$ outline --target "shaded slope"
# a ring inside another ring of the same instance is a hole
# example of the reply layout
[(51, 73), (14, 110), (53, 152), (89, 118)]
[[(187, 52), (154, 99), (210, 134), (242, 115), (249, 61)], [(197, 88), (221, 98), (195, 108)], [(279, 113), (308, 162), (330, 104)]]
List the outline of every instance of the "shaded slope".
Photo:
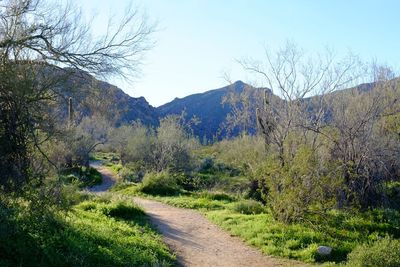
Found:
[(60, 82), (57, 89), (60, 93), (58, 106), (55, 108), (58, 117), (61, 122), (67, 120), (68, 106), (68, 98), (72, 96), (73, 102), (74, 117), (77, 122), (85, 116), (90, 116), (95, 115), (104, 117), (115, 124), (116, 126), (138, 120), (142, 121), (145, 125), (156, 125), (158, 121), (156, 110), (148, 103), (144, 97), (135, 98), (128, 95), (121, 89), (107, 82), (101, 81), (86, 72), (67, 69), (62, 71), (68, 72), (67, 77), (63, 82)]

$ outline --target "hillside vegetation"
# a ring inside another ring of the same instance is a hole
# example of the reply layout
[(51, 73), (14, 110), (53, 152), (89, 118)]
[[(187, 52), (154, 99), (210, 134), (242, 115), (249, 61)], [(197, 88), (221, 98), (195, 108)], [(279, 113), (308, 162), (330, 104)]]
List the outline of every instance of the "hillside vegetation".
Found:
[[(78, 204), (73, 205), (66, 210), (62, 210), (50, 203), (39, 202), (33, 203), (34, 200), (20, 198), (10, 201), (9, 196), (2, 196), (0, 204), (0, 220), (1, 224), (0, 233), (1, 240), (0, 247), (0, 266), (7, 266), (132, 266), (175, 266), (175, 259), (164, 244), (158, 234), (152, 229), (144, 212), (130, 201), (120, 199), (91, 197), (86, 200), (82, 199)], [(64, 192), (71, 201), (72, 192)]]

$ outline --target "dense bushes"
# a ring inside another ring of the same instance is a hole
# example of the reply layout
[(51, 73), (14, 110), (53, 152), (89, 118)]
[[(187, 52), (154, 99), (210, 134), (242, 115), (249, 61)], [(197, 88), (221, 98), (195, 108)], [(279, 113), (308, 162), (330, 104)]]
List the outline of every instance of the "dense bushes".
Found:
[(398, 182), (388, 182), (383, 185), (382, 194), (383, 192), (383, 202), (388, 206), (395, 209), (400, 209), (400, 181), (396, 181)]
[(309, 147), (303, 147), (298, 149), (291, 160), (287, 162), (285, 166), (281, 166), (278, 159), (270, 158), (266, 164), (258, 171), (261, 179), (260, 183), (264, 183), (267, 187), (267, 192), (261, 195), (270, 208), (275, 218), (284, 222), (298, 221), (303, 219), (308, 212), (312, 209), (326, 210), (335, 207), (336, 194), (341, 185), (341, 179), (331, 179), (327, 173), (320, 170), (321, 163), (314, 152)]
[(375, 242), (370, 245), (363, 245), (359, 246), (349, 254), (348, 258), (349, 260), (348, 265), (352, 267), (374, 267), (378, 266), (383, 267), (396, 267), (400, 266), (400, 240), (393, 239), (389, 238), (384, 238)]
[(111, 149), (120, 154), (122, 163), (136, 165), (132, 168), (134, 172), (152, 171), (159, 172), (167, 169), (176, 172), (188, 172), (192, 170), (194, 166), (194, 161), (193, 150), (198, 144), (197, 140), (191, 137), (190, 133), (181, 116), (169, 116), (160, 120), (160, 124), (156, 129), (148, 128), (140, 123), (136, 123), (131, 126), (123, 126), (114, 130), (111, 135), (110, 145)]
[(265, 207), (260, 203), (256, 201), (252, 200), (244, 200), (234, 203), (232, 210), (239, 213), (246, 214), (259, 214), (265, 212)]
[(0, 266), (149, 266), (174, 266), (175, 260), (156, 232), (150, 228), (148, 220), (141, 209), (131, 203), (123, 201), (116, 201), (112, 199), (94, 199), (85, 201), (75, 206), (69, 212), (62, 212), (56, 208), (50, 209), (44, 209), (46, 213), (39, 213), (30, 207), (29, 203), (22, 199), (15, 199), (2, 195), (0, 199)]
[(62, 171), (61, 174), (61, 178), (64, 182), (69, 183), (75, 183), (80, 187), (88, 187), (96, 185), (101, 183), (102, 181), (102, 176), (95, 168), (89, 167), (72, 167), (74, 168), (69, 168)]
[(126, 182), (139, 182), (143, 179), (145, 172), (145, 170), (143, 166), (144, 164), (140, 162), (131, 162), (126, 164), (119, 170), (118, 175)]
[(234, 201), (235, 199), (236, 198), (231, 195), (223, 192), (213, 191), (203, 191), (198, 193), (195, 195), (201, 198), (205, 198), (211, 200), (223, 201), (230, 202)]
[(147, 194), (156, 195), (174, 195), (180, 192), (181, 188), (178, 186), (176, 178), (172, 175), (167, 172), (163, 172), (159, 173), (150, 173), (146, 174), (139, 188), (140, 191)]
[(122, 201), (121, 200), (117, 201), (109, 201), (104, 201), (98, 202), (92, 201), (88, 201), (80, 203), (79, 207), (87, 211), (91, 211), (96, 210), (107, 216), (112, 217), (117, 219), (130, 220), (137, 218), (142, 218), (145, 214), (143, 210), (132, 202)]

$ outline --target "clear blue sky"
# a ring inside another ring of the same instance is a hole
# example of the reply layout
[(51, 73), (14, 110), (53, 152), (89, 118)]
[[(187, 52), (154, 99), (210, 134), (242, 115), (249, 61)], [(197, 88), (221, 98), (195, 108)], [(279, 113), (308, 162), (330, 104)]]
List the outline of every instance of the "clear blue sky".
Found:
[[(159, 30), (153, 36), (157, 43), (155, 47), (147, 53), (141, 75), (131, 83), (116, 79), (111, 81), (132, 96), (144, 96), (152, 105), (157, 106), (170, 101), (174, 98), (221, 87), (227, 84), (221, 76), (224, 72), (229, 73), (232, 80), (252, 81), (254, 77), (241, 69), (234, 60), (247, 57), (262, 58), (264, 44), (272, 48), (281, 47), (288, 39), (295, 42), (306, 51), (322, 51), (326, 45), (332, 48), (340, 55), (351, 51), (366, 60), (374, 59), (398, 69), (400, 60), (400, 1), (344, 0), (275, 1), (269, 0), (138, 0), (132, 2), (146, 11), (151, 21), (158, 21)], [(81, 1), (75, 0), (78, 6), (82, 5), (84, 12), (97, 11), (99, 19), (95, 20), (97, 30), (102, 29), (106, 14), (117, 14), (131, 1), (125, 0), (114, 0), (110, 1), (90, 0)]]

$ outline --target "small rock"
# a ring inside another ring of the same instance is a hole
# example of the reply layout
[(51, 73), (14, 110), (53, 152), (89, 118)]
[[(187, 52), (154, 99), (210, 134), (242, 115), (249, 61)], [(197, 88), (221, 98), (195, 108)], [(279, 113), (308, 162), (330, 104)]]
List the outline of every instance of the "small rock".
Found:
[(327, 246), (319, 246), (317, 249), (317, 253), (323, 256), (327, 256), (331, 254), (332, 250), (332, 248)]

